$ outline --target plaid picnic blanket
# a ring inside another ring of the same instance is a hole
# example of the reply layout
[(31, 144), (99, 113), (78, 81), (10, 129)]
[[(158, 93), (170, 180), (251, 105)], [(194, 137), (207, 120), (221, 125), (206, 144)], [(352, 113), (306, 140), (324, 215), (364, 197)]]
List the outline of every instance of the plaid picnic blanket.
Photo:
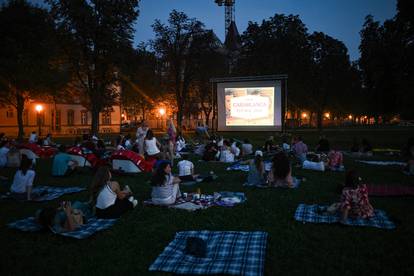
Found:
[[(70, 232), (54, 233), (64, 236), (79, 239), (84, 239), (89, 237), (95, 233), (99, 231), (105, 230), (109, 228), (114, 225), (117, 219), (105, 219), (91, 218), (87, 220), (87, 223), (81, 226), (77, 229)], [(42, 227), (38, 224), (36, 222), (34, 217), (30, 217), (10, 223), (7, 226), (10, 228), (15, 229), (26, 232), (36, 232), (42, 230)]]
[[(32, 201), (39, 202), (44, 201), (48, 201), (56, 199), (65, 194), (75, 193), (80, 192), (86, 190), (85, 188), (79, 187), (63, 187), (41, 186), (37, 186), (32, 189), (32, 194), (35, 194), (40, 195), (32, 199)], [(8, 199), (13, 198), (10, 193), (6, 194), (2, 195), (1, 194), (0, 199)]]
[[(225, 170), (229, 171), (233, 170), (236, 171), (240, 171), (249, 172), (249, 165), (247, 164), (240, 164), (240, 162), (238, 162), (233, 164)], [(270, 161), (264, 161), (265, 169), (265, 171), (269, 171), (271, 170), (272, 162)]]
[[(329, 224), (334, 223), (338, 223), (340, 220), (340, 214), (331, 215), (333, 214), (327, 214), (323, 212), (328, 206), (300, 204), (297, 209), (294, 216), (295, 220), (305, 223), (327, 223)], [(368, 219), (358, 218), (348, 218), (345, 224), (351, 226), (366, 226), (379, 228), (386, 229), (393, 229), (397, 226), (389, 219), (384, 211), (376, 209), (374, 217)]]
[[(265, 253), (268, 233), (257, 231), (253, 232), (217, 231), (185, 231), (176, 233), (175, 239), (168, 245), (149, 268), (149, 271), (161, 271), (179, 274), (205, 275), (214, 274), (244, 275), (249, 276), (263, 275), (264, 269)], [(201, 258), (190, 255), (185, 252), (187, 238), (191, 237), (201, 238), (205, 241), (207, 248), (205, 258)]]
[(406, 164), (407, 163), (396, 161), (378, 161), (360, 160), (355, 160), (358, 162), (366, 164), (374, 165), (385, 166), (390, 165), (401, 166), (405, 166)]
[(367, 185), (368, 192), (369, 196), (385, 196), (383, 197), (390, 196), (414, 196), (414, 188), (413, 186), (409, 186), (391, 185)]

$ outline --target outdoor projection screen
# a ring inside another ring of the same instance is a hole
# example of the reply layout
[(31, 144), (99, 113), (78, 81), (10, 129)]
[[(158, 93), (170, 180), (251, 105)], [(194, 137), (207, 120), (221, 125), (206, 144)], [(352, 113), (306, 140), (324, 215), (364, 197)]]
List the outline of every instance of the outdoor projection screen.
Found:
[(282, 97), (281, 80), (272, 80), (270, 81), (242, 81), (217, 83), (218, 124), (218, 131), (278, 131), (282, 130)]

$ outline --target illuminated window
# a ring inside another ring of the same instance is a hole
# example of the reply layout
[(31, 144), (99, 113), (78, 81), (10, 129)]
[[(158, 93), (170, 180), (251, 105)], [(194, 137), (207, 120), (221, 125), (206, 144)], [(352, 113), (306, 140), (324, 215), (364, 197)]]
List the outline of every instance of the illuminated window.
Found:
[(9, 118), (13, 118), (14, 116), (14, 114), (13, 109), (8, 109), (6, 112), (6, 117)]
[(74, 111), (72, 110), (68, 110), (67, 113), (67, 125), (69, 126), (73, 126), (74, 124)]
[(88, 125), (88, 113), (85, 109), (84, 111), (81, 111), (81, 125)]
[(111, 125), (111, 112), (103, 112), (102, 115), (102, 125)]

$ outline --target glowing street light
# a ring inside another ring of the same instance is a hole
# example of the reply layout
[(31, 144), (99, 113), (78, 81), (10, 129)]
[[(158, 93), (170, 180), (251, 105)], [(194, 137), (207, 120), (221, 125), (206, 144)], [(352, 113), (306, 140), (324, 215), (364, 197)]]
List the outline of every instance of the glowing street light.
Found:
[(43, 106), (39, 104), (35, 106), (35, 110), (39, 113), (43, 110)]
[(327, 112), (323, 115), (328, 119), (330, 118), (330, 114), (331, 113)]
[(160, 107), (159, 112), (162, 117), (166, 112), (167, 111), (163, 108), (161, 108)]
[(349, 115), (348, 118), (350, 120), (352, 120), (353, 116), (351, 115)]
[(306, 119), (308, 115), (306, 114), (308, 113), (303, 112), (302, 114), (302, 118), (305, 119)]

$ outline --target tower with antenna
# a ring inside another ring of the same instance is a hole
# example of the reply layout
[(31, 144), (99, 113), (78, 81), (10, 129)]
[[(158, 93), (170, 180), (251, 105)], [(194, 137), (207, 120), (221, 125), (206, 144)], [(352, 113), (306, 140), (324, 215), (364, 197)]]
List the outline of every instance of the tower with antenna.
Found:
[(227, 38), (227, 36), (231, 23), (235, 21), (235, 0), (215, 0), (215, 3), (219, 6), (225, 6), (225, 35)]

